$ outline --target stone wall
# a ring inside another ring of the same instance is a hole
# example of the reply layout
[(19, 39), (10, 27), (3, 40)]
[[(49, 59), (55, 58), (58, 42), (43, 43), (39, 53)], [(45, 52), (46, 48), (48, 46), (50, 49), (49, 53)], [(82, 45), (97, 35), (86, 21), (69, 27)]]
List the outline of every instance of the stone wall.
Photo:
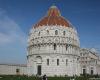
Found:
[(17, 64), (19, 65), (15, 64), (0, 64), (0, 75), (26, 75), (27, 73), (27, 66), (25, 65), (21, 65)]

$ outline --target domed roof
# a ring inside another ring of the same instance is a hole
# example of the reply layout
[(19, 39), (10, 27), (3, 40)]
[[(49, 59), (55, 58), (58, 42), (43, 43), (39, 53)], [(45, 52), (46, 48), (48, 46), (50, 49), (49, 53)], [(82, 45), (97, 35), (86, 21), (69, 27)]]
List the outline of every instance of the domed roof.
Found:
[(71, 24), (67, 21), (69, 20), (65, 20), (64, 17), (61, 16), (59, 9), (55, 6), (51, 6), (48, 11), (47, 15), (44, 17), (42, 18), (44, 19), (42, 19), (34, 26), (35, 28), (40, 26), (47, 25), (61, 25), (67, 27), (71, 27)]

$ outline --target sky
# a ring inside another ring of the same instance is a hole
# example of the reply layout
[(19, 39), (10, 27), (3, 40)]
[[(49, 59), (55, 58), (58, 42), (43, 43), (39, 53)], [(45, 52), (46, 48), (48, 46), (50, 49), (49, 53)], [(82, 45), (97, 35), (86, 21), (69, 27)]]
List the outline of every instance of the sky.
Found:
[(100, 48), (100, 0), (0, 0), (0, 63), (9, 63), (22, 64), (26, 64), (27, 46), (27, 40), (29, 31), (32, 27), (35, 24), (44, 16), (45, 16), (50, 6), (54, 5), (57, 6), (60, 11), (62, 16), (63, 16), (71, 22), (74, 26), (77, 29), (80, 40), (80, 46), (83, 48), (96, 48), (99, 52)]

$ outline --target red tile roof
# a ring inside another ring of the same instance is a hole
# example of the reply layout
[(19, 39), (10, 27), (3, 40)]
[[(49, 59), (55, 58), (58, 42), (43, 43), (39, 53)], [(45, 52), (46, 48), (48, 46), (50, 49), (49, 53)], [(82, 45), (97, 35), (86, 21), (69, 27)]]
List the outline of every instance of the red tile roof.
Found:
[(51, 6), (48, 11), (47, 15), (44, 17), (43, 16), (43, 20), (42, 18), (37, 24), (36, 23), (34, 27), (36, 28), (40, 26), (47, 25), (61, 25), (66, 27), (70, 27), (70, 23), (61, 16), (59, 9), (55, 6)]

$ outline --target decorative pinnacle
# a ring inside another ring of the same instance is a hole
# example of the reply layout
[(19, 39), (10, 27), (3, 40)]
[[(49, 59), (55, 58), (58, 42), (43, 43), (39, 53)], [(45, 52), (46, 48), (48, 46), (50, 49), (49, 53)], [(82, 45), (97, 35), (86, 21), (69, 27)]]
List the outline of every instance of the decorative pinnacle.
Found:
[(57, 8), (54, 3), (50, 8)]

